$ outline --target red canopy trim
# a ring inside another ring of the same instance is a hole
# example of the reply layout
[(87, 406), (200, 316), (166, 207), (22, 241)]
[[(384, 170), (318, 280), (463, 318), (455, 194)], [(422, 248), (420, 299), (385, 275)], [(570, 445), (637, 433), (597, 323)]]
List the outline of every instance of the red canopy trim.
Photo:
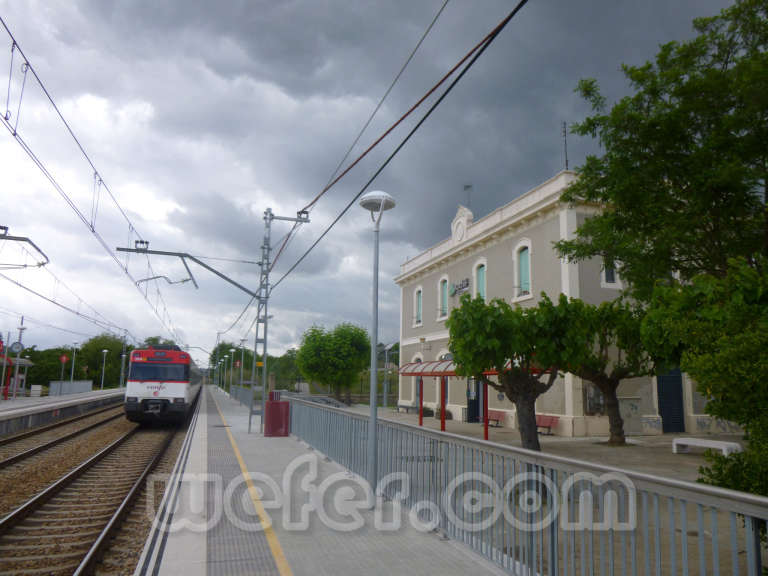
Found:
[[(399, 374), (403, 376), (444, 377), (456, 377), (455, 364), (452, 360), (437, 360), (439, 361), (417, 362), (412, 362), (404, 364), (399, 370)], [(499, 372), (495, 370), (483, 371), (484, 376), (497, 376)], [(505, 369), (511, 369), (511, 361), (506, 362)], [(540, 373), (540, 369), (533, 369), (532, 373)]]

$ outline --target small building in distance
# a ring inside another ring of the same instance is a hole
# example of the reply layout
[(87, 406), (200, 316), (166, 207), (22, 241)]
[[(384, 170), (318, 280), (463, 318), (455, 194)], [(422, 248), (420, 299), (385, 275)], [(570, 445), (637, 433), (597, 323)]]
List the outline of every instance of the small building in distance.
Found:
[[(535, 306), (543, 291), (555, 302), (561, 293), (594, 304), (617, 298), (623, 287), (618, 271), (605, 267), (598, 258), (572, 264), (558, 257), (553, 242), (573, 238), (578, 226), (597, 209), (589, 206), (570, 206), (559, 201), (563, 189), (577, 177), (573, 171), (563, 171), (475, 222), (469, 209), (460, 205), (450, 227), (451, 236), (403, 263), (395, 280), (401, 290), (400, 339), (400, 363), (449, 359), (447, 319), (463, 293), (487, 299), (500, 298), (513, 305)], [(664, 432), (689, 432), (724, 431), (703, 412), (704, 401), (686, 375), (677, 370), (663, 376), (631, 379), (621, 383), (618, 393), (627, 435), (658, 434)], [(608, 423), (601, 394), (593, 384), (566, 373), (536, 402), (536, 413), (558, 415), (558, 422), (553, 432), (565, 436), (608, 435)], [(466, 378), (451, 377), (448, 382), (446, 404), (455, 420), (481, 421), (481, 386)], [(398, 405), (418, 407), (418, 377), (400, 376)], [(489, 388), (488, 408), (506, 411), (505, 425), (516, 427), (515, 406), (502, 394)], [(438, 377), (424, 377), (424, 405), (435, 408), (440, 405)]]

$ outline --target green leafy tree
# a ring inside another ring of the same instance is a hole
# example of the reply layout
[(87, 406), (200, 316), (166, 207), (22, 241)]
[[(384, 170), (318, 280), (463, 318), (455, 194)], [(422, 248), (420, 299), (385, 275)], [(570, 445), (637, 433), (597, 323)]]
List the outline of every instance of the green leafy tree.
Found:
[[(569, 333), (574, 325), (567, 299), (563, 294), (555, 306), (544, 293), (538, 307), (528, 308), (513, 307), (498, 298), (487, 303), (481, 298), (472, 299), (467, 295), (462, 297), (460, 306), (453, 310), (447, 324), (450, 334), (449, 347), (455, 361), (457, 375), (472, 377), (505, 394), (516, 406), (518, 424), (523, 447), (540, 451), (535, 415), (535, 400), (552, 387), (561, 369), (578, 355)], [(488, 371), (498, 371), (498, 383), (483, 374)]]
[(573, 299), (566, 304), (571, 308), (569, 314), (575, 324), (569, 330), (571, 350), (567, 359), (567, 371), (593, 383), (603, 395), (609, 421), (610, 435), (609, 444), (625, 445), (623, 422), (620, 412), (617, 391), (622, 380), (653, 374), (654, 364), (644, 347), (641, 334), (642, 321), (644, 314), (640, 309), (620, 300), (602, 303), (597, 306)]
[(348, 323), (342, 323), (329, 332), (318, 326), (311, 327), (303, 335), (301, 345), (296, 355), (296, 365), (305, 379), (316, 382), (332, 389), (337, 398), (341, 398), (341, 391), (346, 390), (348, 394), (359, 373), (366, 367), (370, 352), (370, 342), (366, 330)]
[(174, 340), (164, 338), (160, 336), (150, 336), (145, 339), (143, 345), (144, 347), (155, 346), (163, 346), (174, 345), (176, 344)]
[(677, 362), (696, 381), (699, 392), (707, 398), (706, 412), (714, 417), (738, 423), (745, 432), (748, 443), (745, 453), (727, 456), (712, 454), (708, 456), (711, 466), (702, 470), (705, 482), (736, 489), (768, 495), (768, 356), (768, 262), (760, 258), (750, 264), (744, 259), (732, 260), (727, 274), (722, 278), (710, 275), (699, 275), (686, 285), (657, 286), (643, 328), (643, 338), (647, 348), (671, 365)]
[[(250, 381), (252, 373), (254, 354), (252, 349), (245, 347), (241, 350), (240, 345), (233, 342), (222, 341), (213, 349), (210, 355), (209, 360), (210, 365), (215, 368), (218, 361), (223, 359), (227, 355), (226, 364), (226, 382), (228, 386), (230, 382), (237, 384), (240, 378), (240, 369), (237, 365), (242, 362), (243, 374), (243, 380)], [(257, 367), (257, 371), (256, 378), (260, 381), (261, 375), (260, 368)], [(268, 359), (268, 369), (270, 364), (274, 359), (270, 356)], [(256, 362), (261, 361), (261, 355), (256, 355)], [(224, 377), (224, 370), (222, 367), (221, 376)], [(234, 349), (234, 353), (229, 352)]]
[[(121, 366), (121, 357), (123, 349), (123, 343), (121, 339), (113, 335), (104, 333), (90, 339), (83, 343), (77, 353), (77, 361), (75, 377), (85, 378), (92, 381), (95, 388), (101, 387), (102, 364), (104, 360), (103, 350), (107, 350), (104, 374), (104, 388), (118, 387), (119, 383)], [(126, 358), (126, 371), (128, 363)]]
[(589, 157), (579, 169), (579, 179), (564, 192), (563, 201), (597, 204), (602, 211), (580, 225), (575, 239), (556, 243), (561, 254), (575, 261), (600, 255), (610, 264), (618, 262), (634, 296), (647, 302), (657, 281), (677, 273), (685, 283), (701, 272), (722, 278), (727, 273), (727, 258), (742, 256), (751, 262), (755, 254), (768, 255), (768, 178), (768, 3), (764, 0), (743, 0), (722, 11), (718, 16), (693, 20), (698, 35), (688, 42), (663, 44), (654, 61), (640, 66), (622, 66), (634, 92), (608, 109), (595, 79), (582, 80), (576, 89), (592, 106), (594, 115), (574, 127), (575, 133), (599, 138), (605, 154)]
[[(285, 352), (282, 356), (275, 358), (273, 362), (271, 359), (268, 365), (269, 371), (275, 374), (275, 380), (277, 388), (292, 389), (300, 376), (300, 372), (296, 363), (297, 350), (292, 348)], [(269, 366), (272, 366), (271, 370)]]

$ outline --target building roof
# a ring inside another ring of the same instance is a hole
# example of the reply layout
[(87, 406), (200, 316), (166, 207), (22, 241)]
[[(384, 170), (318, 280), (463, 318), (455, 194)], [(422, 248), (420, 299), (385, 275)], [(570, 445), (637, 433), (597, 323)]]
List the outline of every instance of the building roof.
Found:
[(468, 248), (494, 235), (505, 229), (523, 222), (540, 212), (544, 207), (558, 206), (563, 189), (576, 179), (576, 172), (564, 170), (503, 206), (498, 208), (479, 220), (473, 222), (471, 212), (461, 205), (454, 221), (463, 216), (466, 227), (459, 236), (455, 234), (433, 246), (416, 256), (405, 261), (400, 268), (400, 273), (394, 280), (399, 284), (407, 281), (409, 277), (436, 263)]

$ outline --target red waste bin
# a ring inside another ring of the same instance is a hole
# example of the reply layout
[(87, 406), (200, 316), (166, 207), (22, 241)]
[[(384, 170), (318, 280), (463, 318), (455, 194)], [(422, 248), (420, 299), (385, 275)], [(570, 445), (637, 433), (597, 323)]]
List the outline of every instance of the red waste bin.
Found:
[(290, 403), (286, 401), (267, 401), (264, 417), (264, 437), (280, 437), (289, 436), (290, 432)]

